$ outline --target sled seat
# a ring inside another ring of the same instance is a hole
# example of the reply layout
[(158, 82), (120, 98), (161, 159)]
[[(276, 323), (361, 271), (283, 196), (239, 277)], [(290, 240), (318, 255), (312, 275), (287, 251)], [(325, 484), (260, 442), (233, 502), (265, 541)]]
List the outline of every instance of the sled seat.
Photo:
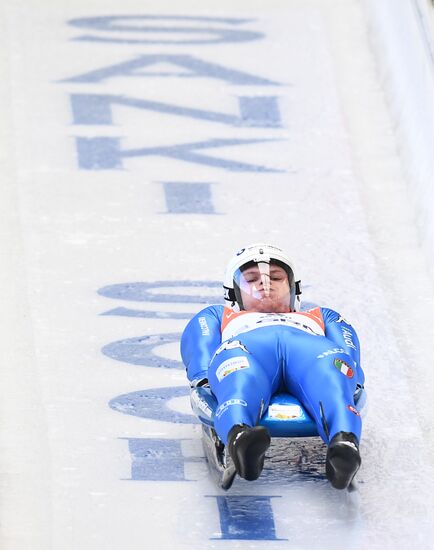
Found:
[[(316, 424), (297, 398), (288, 393), (278, 393), (272, 396), (272, 397), (268, 408), (262, 416), (259, 424), (267, 428), (271, 437), (302, 437), (319, 436)], [(214, 418), (217, 407), (217, 402), (215, 397), (209, 387), (196, 387), (191, 390), (190, 399), (193, 412), (205, 426), (214, 427)], [(354, 399), (357, 409), (361, 412), (366, 404), (366, 395), (364, 387), (358, 386), (354, 395)]]

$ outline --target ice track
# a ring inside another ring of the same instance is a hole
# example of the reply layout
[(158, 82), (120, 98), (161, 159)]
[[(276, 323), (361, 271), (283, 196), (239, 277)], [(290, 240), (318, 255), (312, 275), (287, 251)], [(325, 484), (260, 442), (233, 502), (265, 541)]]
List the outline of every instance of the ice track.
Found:
[[(434, 548), (433, 327), (433, 288), (419, 243), (389, 111), (370, 44), (363, 2), (348, 0), (193, 1), (151, 0), (49, 2), (5, 0), (1, 8), (1, 144), (0, 233), (2, 306), (0, 497), (2, 550), (232, 549), (425, 549)], [(369, 402), (362, 444), (363, 463), (354, 493), (333, 491), (323, 476), (324, 447), (318, 439), (273, 442), (262, 478), (253, 484), (238, 479), (228, 494), (216, 490), (209, 478), (200, 443), (200, 429), (191, 414), (176, 342), (189, 317), (205, 304), (219, 299), (219, 285), (226, 261), (239, 246), (260, 240), (275, 242), (291, 252), (303, 279), (305, 301), (339, 309), (357, 327), (361, 339)]]

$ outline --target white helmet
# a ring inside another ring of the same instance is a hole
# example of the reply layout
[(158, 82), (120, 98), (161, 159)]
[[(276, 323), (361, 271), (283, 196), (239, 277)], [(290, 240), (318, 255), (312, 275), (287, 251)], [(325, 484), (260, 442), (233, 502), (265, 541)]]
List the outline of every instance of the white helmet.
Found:
[[(292, 262), (282, 249), (276, 246), (264, 243), (257, 243), (244, 247), (232, 258), (227, 267), (223, 286), (225, 291), (224, 298), (231, 303), (231, 308), (243, 310), (246, 309), (243, 303), (241, 290), (243, 290), (250, 284), (249, 294), (253, 297), (260, 301), (272, 291), (273, 282), (273, 275), (271, 272), (271, 288), (270, 285), (270, 266), (277, 266), (284, 269), (288, 278), (289, 290), (287, 294), (287, 305), (290, 311), (299, 311), (300, 307), (301, 281), (297, 280), (295, 274)], [(243, 273), (250, 268), (258, 273), (258, 283), (254, 286), (243, 278)]]

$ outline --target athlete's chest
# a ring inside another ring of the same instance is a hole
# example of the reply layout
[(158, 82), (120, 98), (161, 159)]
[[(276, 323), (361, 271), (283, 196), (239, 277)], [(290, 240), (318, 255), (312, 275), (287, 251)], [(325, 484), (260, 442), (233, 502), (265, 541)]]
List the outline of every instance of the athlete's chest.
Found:
[(228, 308), (225, 308), (222, 320), (222, 340), (224, 341), (244, 332), (264, 327), (277, 326), (289, 326), (316, 335), (324, 335), (324, 321), (319, 307), (315, 309), (303, 312), (279, 313), (241, 312), (235, 312)]

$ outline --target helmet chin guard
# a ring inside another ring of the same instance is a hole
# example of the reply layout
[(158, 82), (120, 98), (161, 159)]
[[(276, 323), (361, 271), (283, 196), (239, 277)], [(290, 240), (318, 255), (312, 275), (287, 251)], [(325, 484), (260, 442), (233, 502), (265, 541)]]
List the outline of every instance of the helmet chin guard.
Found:
[[(278, 276), (284, 271), (287, 277), (287, 306), (290, 311), (299, 311), (301, 302), (300, 298), (301, 292), (301, 281), (296, 279), (292, 261), (280, 247), (264, 243), (255, 243), (243, 248), (232, 258), (227, 267), (223, 286), (224, 290), (224, 298), (235, 311), (251, 309), (255, 306), (243, 304), (247, 297), (250, 305), (255, 297), (262, 307), (256, 311), (267, 311), (267, 299), (270, 304), (275, 292), (275, 287), (278, 283)], [(270, 308), (270, 312), (275, 311)]]

